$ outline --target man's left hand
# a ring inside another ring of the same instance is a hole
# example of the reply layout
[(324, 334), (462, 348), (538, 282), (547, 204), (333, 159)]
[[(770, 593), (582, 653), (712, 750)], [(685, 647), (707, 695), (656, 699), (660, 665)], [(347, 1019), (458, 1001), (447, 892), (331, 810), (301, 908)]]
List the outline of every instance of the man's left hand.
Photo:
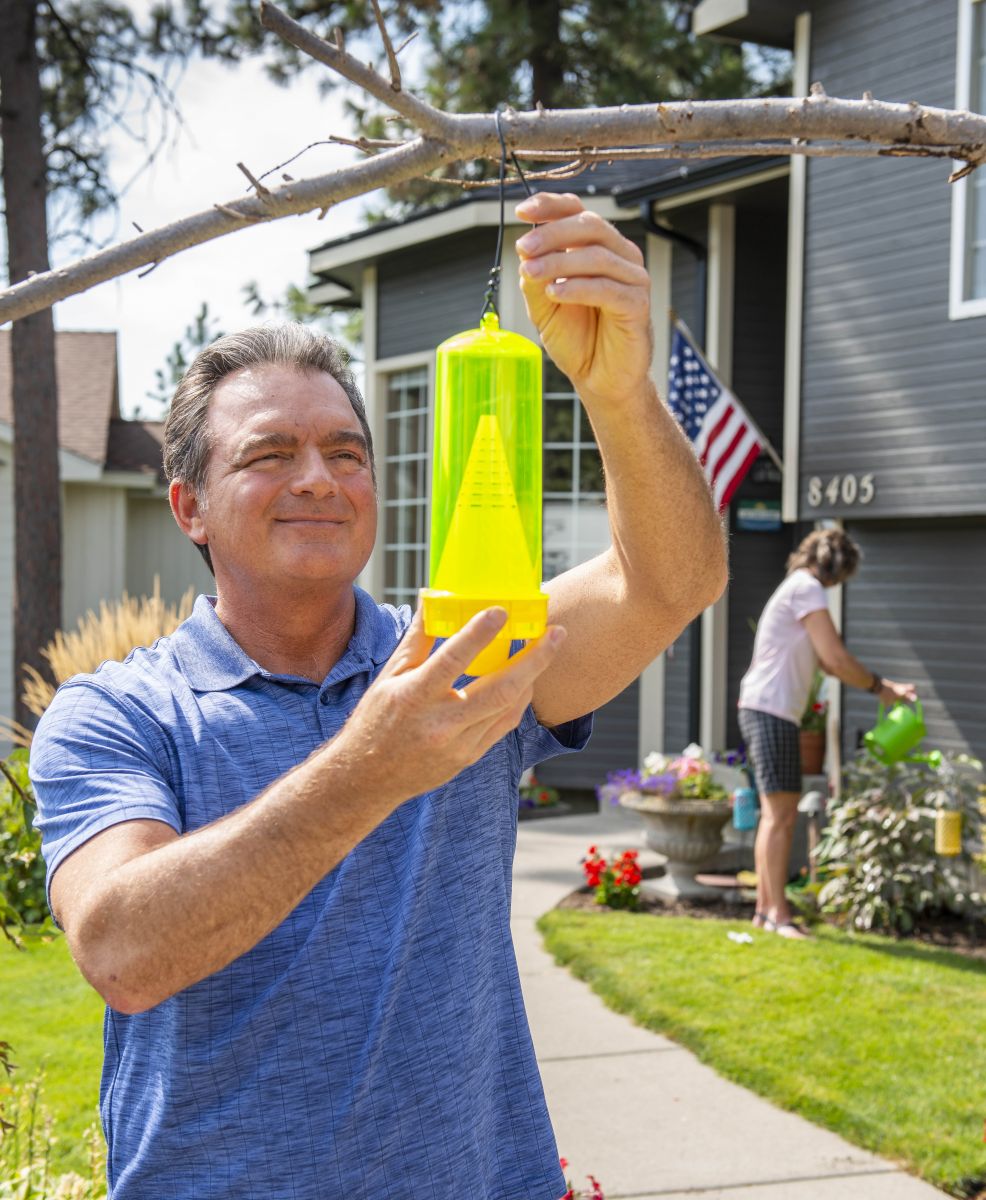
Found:
[(516, 246), (521, 260), (521, 285), (530, 318), (538, 329), (545, 348), (557, 367), (566, 374), (584, 400), (602, 397), (610, 401), (637, 395), (647, 381), (652, 351), (649, 305), (650, 283), (641, 252), (608, 222), (585, 209), (577, 195), (540, 192), (517, 205), (516, 216), (539, 226), (519, 239)]

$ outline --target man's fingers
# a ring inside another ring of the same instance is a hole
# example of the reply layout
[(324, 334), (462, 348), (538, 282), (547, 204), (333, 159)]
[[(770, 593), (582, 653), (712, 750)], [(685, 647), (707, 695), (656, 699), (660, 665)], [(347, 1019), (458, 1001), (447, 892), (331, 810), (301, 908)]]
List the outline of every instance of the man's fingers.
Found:
[(522, 220), (537, 223), (556, 219), (584, 211), (584, 207), (580, 198), (573, 193), (556, 193), (540, 191), (520, 201), (515, 208), (516, 215)]
[(427, 635), (424, 630), (423, 614), (420, 606), (415, 612), (411, 623), (408, 627), (399, 645), (381, 672), (381, 677), (396, 674), (416, 668), (427, 661), (436, 639)]
[(498, 671), (478, 679), (468, 686), (470, 702), (488, 704), (491, 710), (509, 707), (520, 693), (530, 689), (538, 677), (553, 660), (565, 639), (566, 631), (562, 626), (549, 626), (544, 635), (536, 641), (530, 643)]
[(520, 270), (523, 277), (539, 282), (549, 282), (561, 278), (582, 277), (607, 278), (620, 283), (645, 288), (649, 287), (649, 276), (643, 267), (624, 258), (599, 244), (544, 254), (522, 261)]
[(605, 248), (621, 259), (639, 266), (643, 265), (643, 256), (639, 248), (627, 239), (611, 224), (596, 214), (581, 211), (577, 215), (550, 222), (526, 233), (517, 241), (516, 246), (519, 256), (524, 260), (571, 248), (598, 246)]
[(551, 303), (561, 305), (574, 305), (600, 309), (617, 318), (631, 322), (635, 325), (643, 325), (642, 314), (647, 313), (647, 295), (637, 287), (602, 278), (570, 278), (551, 281), (545, 288), (545, 296)]
[(449, 689), (457, 678), (465, 673), (470, 664), (504, 626), (507, 618), (506, 610), (498, 607), (493, 607), (477, 614), (459, 631), (443, 643), (424, 668), (428, 675), (443, 691)]

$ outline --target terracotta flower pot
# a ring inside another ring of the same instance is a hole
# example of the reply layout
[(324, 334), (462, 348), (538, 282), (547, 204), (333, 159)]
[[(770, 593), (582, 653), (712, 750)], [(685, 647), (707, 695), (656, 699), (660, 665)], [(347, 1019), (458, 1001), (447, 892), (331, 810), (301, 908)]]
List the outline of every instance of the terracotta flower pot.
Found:
[(826, 736), (824, 731), (816, 731), (800, 730), (799, 735), (801, 766), (803, 775), (821, 774), (824, 761)]

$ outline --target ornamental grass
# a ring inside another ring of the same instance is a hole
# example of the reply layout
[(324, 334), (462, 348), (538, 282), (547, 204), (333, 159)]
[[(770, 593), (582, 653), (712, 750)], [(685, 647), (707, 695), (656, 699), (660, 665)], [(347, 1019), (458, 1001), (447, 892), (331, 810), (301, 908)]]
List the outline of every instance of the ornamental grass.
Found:
[[(59, 685), (75, 675), (94, 671), (104, 661), (123, 661), (135, 647), (152, 645), (157, 639), (174, 631), (191, 613), (195, 594), (190, 587), (176, 604), (167, 603), (161, 598), (159, 577), (155, 575), (153, 595), (132, 598), (126, 591), (120, 600), (100, 603), (98, 614), (90, 609), (72, 631), (58, 631), (41, 653), (50, 668), (51, 680), (32, 667), (25, 665), (22, 700), (29, 711), (40, 717), (49, 705)], [(0, 735), (19, 746), (30, 746), (31, 731), (9, 718), (0, 717)]]

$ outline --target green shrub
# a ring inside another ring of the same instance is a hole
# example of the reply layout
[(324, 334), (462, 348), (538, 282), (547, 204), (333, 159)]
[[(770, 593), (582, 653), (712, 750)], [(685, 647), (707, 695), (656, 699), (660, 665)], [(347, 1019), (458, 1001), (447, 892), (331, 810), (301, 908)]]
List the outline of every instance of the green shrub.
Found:
[[(838, 916), (855, 929), (908, 934), (922, 915), (961, 914), (971, 917), (986, 917), (986, 903), (975, 857), (982, 851), (983, 815), (981, 809), (982, 764), (966, 756), (944, 756), (940, 764), (901, 763), (886, 767), (864, 751), (844, 769), (842, 795), (832, 810), (817, 851), (817, 863), (824, 882), (817, 899), (821, 910)], [(962, 811), (962, 852), (956, 857), (942, 857), (935, 853), (935, 818), (942, 808)]]
[(51, 1119), (43, 1104), (41, 1080), (35, 1080), (29, 1085), (10, 1089), (14, 1101), (7, 1108), (9, 1118), (0, 1132), (0, 1200), (102, 1200), (106, 1195), (105, 1172), (105, 1143), (95, 1126), (88, 1128), (84, 1136), (87, 1165), (84, 1176), (75, 1172), (57, 1173), (52, 1166), (52, 1157), (58, 1138)]
[(20, 748), (0, 763), (0, 928), (13, 938), (18, 928), (42, 926), (49, 919), (45, 890), (45, 868), (41, 853), (41, 837), (32, 824), (35, 808), (34, 796), (28, 776), (28, 752)]

